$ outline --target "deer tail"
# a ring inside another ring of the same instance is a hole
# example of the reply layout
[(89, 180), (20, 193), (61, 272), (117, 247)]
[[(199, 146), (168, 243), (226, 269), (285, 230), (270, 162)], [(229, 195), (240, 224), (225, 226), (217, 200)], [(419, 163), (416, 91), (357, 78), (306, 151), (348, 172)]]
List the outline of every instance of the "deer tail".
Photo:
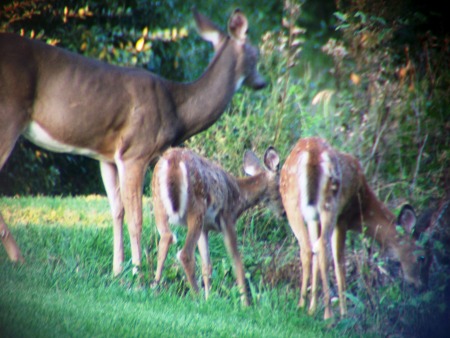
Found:
[(187, 168), (184, 162), (180, 161), (172, 164), (170, 159), (165, 159), (161, 166), (162, 172), (163, 173), (160, 177), (160, 185), (162, 202), (171, 222), (174, 223), (179, 223), (186, 213), (188, 197), (188, 181)]

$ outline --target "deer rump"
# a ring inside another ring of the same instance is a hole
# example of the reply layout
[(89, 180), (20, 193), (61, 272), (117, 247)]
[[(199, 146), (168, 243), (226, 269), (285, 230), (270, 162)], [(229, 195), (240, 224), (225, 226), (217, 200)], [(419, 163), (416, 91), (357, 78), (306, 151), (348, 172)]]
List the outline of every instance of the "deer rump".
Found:
[[(239, 189), (234, 180), (220, 167), (211, 162), (207, 161), (200, 157), (191, 158), (188, 162), (179, 154), (172, 153), (161, 161), (159, 181), (159, 186), (161, 199), (168, 217), (170, 224), (187, 225), (187, 210), (194, 210), (204, 216), (203, 223), (207, 230), (222, 231), (224, 224), (223, 214), (224, 210), (230, 210), (229, 205), (235, 200), (239, 198)], [(200, 196), (200, 199), (189, 199), (189, 196)]]
[[(337, 210), (338, 197), (340, 192), (340, 187), (341, 175), (337, 157), (326, 151), (317, 154), (313, 151), (301, 153), (299, 159), (298, 180), (298, 184), (300, 188), (300, 210), (307, 224), (311, 222), (318, 222), (318, 236), (330, 237), (333, 229), (321, 221), (321, 211), (324, 210), (328, 212)], [(314, 246), (315, 243), (310, 243)]]

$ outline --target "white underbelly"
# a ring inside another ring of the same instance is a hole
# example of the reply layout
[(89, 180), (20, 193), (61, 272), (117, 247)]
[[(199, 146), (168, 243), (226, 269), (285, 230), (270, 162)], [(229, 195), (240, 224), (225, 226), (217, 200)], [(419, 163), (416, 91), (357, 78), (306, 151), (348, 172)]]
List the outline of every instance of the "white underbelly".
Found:
[(50, 151), (62, 153), (67, 153), (87, 156), (96, 159), (100, 159), (103, 157), (96, 152), (90, 149), (78, 147), (63, 143), (55, 139), (44, 129), (36, 122), (31, 122), (28, 126), (23, 133), (23, 136), (35, 144), (41, 147)]

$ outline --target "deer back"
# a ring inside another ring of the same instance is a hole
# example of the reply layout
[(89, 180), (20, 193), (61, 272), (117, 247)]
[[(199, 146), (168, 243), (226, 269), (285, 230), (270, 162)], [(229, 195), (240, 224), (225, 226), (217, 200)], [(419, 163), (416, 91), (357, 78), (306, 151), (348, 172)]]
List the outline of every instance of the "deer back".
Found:
[(221, 221), (235, 222), (242, 212), (261, 202), (271, 205), (277, 213), (281, 213), (282, 207), (279, 193), (278, 156), (273, 148), (269, 148), (266, 152), (263, 167), (253, 152), (247, 151), (244, 156), (244, 170), (251, 177), (237, 178), (227, 172), (220, 166), (185, 148), (172, 148), (165, 152), (157, 164), (153, 176), (153, 189), (162, 201), (171, 223), (177, 223), (186, 224), (186, 217), (189, 212), (198, 212), (205, 216), (204, 221), (206, 226), (220, 232), (222, 226)]

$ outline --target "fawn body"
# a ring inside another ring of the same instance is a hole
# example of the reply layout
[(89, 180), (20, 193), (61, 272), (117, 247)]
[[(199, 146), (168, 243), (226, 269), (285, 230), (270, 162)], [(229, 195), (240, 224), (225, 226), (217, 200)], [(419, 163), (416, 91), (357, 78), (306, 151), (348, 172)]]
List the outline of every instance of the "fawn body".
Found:
[(155, 283), (159, 282), (169, 246), (174, 241), (174, 237), (169, 228), (169, 223), (186, 225), (188, 229), (185, 244), (182, 250), (178, 253), (178, 257), (186, 273), (188, 280), (194, 291), (199, 291), (195, 277), (195, 266), (194, 251), (197, 243), (202, 261), (202, 272), (205, 288), (205, 297), (209, 298), (211, 267), (208, 242), (208, 232), (211, 230), (223, 233), (226, 246), (234, 262), (237, 283), (241, 291), (244, 303), (248, 304), (246, 292), (244, 271), (240, 255), (238, 251), (235, 224), (240, 215), (246, 210), (261, 202), (275, 206), (277, 211), (282, 210), (281, 199), (279, 193), (279, 157), (273, 148), (268, 148), (264, 157), (264, 167), (253, 152), (247, 151), (244, 157), (244, 170), (251, 177), (236, 178), (215, 164), (187, 149), (175, 148), (167, 151), (156, 165), (152, 181), (153, 200), (156, 225), (161, 236), (158, 251), (158, 262), (155, 277)]
[[(347, 309), (344, 293), (346, 288), (345, 277), (345, 239), (347, 230), (362, 232), (363, 226), (367, 228), (366, 234), (377, 241), (383, 250), (387, 250), (395, 260), (400, 261), (405, 280), (420, 288), (424, 286), (429, 265), (426, 251), (409, 236), (416, 220), (414, 210), (409, 206), (404, 206), (397, 220), (384, 204), (378, 199), (368, 184), (358, 160), (353, 156), (335, 150), (326, 142), (319, 138), (305, 138), (298, 141), (283, 165), (280, 176), (280, 190), (285, 210), (291, 227), (299, 243), (301, 260), (303, 269), (299, 307), (305, 307), (308, 283), (312, 272), (311, 300), (308, 312), (313, 313), (317, 307), (317, 289), (319, 270), (321, 275), (325, 306), (324, 319), (332, 318), (328, 280), (327, 257), (327, 246), (331, 244), (334, 267), (338, 288), (341, 315), (346, 315)], [(396, 231), (396, 225), (404, 225), (407, 234), (402, 235)]]

